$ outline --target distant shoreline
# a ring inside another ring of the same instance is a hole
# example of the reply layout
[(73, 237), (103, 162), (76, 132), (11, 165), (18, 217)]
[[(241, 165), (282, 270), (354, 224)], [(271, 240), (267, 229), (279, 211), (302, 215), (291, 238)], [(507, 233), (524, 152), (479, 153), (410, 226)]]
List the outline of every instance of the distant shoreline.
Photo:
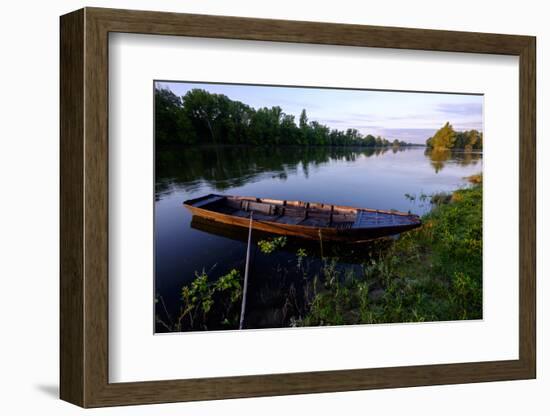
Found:
[(198, 144), (172, 143), (160, 143), (156, 142), (154, 146), (161, 148), (182, 148), (199, 147), (203, 148), (216, 147), (241, 147), (245, 148), (249, 147), (260, 148), (324, 148), (352, 149), (375, 150), (390, 149), (395, 148), (399, 149), (414, 148), (429, 148), (424, 144), (411, 144), (396, 146), (391, 145), (387, 146), (372, 146), (350, 145), (330, 145), (308, 144), (244, 144), (216, 144), (212, 143)]

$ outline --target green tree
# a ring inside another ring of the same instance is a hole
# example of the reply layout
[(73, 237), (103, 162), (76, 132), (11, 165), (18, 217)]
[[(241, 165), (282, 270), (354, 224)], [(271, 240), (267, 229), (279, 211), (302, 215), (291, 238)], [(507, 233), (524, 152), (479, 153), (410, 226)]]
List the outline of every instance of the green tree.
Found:
[(303, 109), (300, 115), (299, 122), (299, 127), (301, 134), (300, 140), (300, 144), (309, 144), (309, 130), (308, 119), (305, 108)]
[[(389, 147), (391, 143), (380, 136), (376, 138), (370, 134), (364, 137), (357, 129), (350, 128), (345, 131), (330, 128), (317, 121), (309, 121), (306, 110), (302, 109), (297, 126), (293, 115), (285, 114), (282, 108), (278, 106), (255, 109), (239, 101), (233, 100), (222, 94), (213, 94), (203, 89), (192, 89), (180, 98), (168, 89), (155, 88), (155, 128), (156, 142), (160, 144), (178, 143), (183, 144), (210, 143), (217, 144), (288, 145)], [(468, 141), (472, 147), (477, 146), (481, 139), (474, 135)]]
[(200, 89), (193, 89), (186, 94), (183, 98), (183, 106), (184, 112), (192, 122), (198, 132), (200, 137), (207, 134), (211, 142), (216, 143), (216, 131), (217, 123), (224, 111), (224, 99), (220, 96), (216, 94), (211, 94), (204, 90)]
[(465, 134), (467, 138), (467, 142), (464, 147), (466, 151), (467, 150), (480, 149), (481, 147), (481, 133), (476, 130), (471, 130), (467, 132), (465, 132)]
[(300, 115), (299, 124), (300, 129), (306, 129), (308, 126), (308, 119), (305, 108), (303, 109)]
[(196, 142), (197, 138), (191, 125), (190, 121), (182, 111), (182, 100), (171, 91), (167, 89), (155, 89), (155, 123), (156, 139), (160, 143), (180, 143), (191, 144)]
[(281, 118), (280, 124), (281, 144), (294, 144), (299, 141), (300, 131), (295, 123), (295, 118), (293, 115), (283, 114)]
[(446, 150), (455, 149), (462, 149), (466, 151), (469, 151), (482, 149), (482, 133), (474, 129), (473, 130), (458, 132), (454, 130), (451, 124), (448, 121), (444, 126), (437, 131), (434, 136), (427, 139), (426, 144), (428, 148)]
[(365, 137), (365, 146), (372, 147), (376, 146), (376, 139), (373, 135), (369, 134)]

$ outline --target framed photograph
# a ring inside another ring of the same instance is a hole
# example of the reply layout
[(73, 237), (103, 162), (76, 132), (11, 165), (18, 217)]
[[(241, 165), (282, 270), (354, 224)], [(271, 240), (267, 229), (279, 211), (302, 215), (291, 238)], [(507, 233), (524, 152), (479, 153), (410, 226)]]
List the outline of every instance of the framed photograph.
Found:
[(85, 407), (92, 407), (525, 379), (536, 377), (535, 277), (535, 37), (91, 8), (61, 16), (61, 399)]

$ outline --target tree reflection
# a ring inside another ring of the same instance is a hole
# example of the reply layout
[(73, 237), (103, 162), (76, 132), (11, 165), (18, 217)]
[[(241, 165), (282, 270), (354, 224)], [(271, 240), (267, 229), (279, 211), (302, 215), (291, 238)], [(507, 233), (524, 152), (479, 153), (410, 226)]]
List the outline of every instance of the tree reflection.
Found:
[[(284, 180), (290, 175), (294, 175), (301, 169), (306, 177), (313, 171), (323, 165), (335, 161), (355, 162), (360, 157), (380, 156), (391, 148), (364, 148), (342, 147), (308, 146), (211, 146), (189, 146), (157, 147), (156, 152), (155, 166), (156, 174), (156, 198), (158, 199), (162, 194), (169, 193), (176, 189), (183, 189), (188, 192), (196, 190), (205, 182), (214, 189), (220, 192), (268, 177)], [(406, 151), (406, 148), (401, 148), (397, 151)]]
[(449, 149), (441, 148), (428, 148), (425, 150), (425, 154), (430, 160), (430, 162), (436, 173), (438, 173), (444, 168), (447, 163), (454, 163), (463, 166), (475, 166), (482, 157), (482, 151), (453, 151)]

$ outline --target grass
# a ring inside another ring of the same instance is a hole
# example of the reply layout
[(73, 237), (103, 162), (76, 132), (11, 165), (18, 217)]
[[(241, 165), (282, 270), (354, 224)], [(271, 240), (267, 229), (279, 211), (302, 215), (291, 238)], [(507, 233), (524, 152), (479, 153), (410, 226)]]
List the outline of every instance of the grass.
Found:
[(404, 234), (389, 248), (362, 265), (362, 273), (342, 277), (346, 272), (324, 267), (320, 274), (340, 274), (325, 281), (325, 288), (314, 295), (309, 312), (295, 322), (302, 326), (377, 323), (412, 322), (477, 319), (482, 318), (482, 178), (480, 174), (470, 178), (471, 187), (458, 190), (446, 196), (439, 194), (431, 212), (424, 216), (422, 227)]

